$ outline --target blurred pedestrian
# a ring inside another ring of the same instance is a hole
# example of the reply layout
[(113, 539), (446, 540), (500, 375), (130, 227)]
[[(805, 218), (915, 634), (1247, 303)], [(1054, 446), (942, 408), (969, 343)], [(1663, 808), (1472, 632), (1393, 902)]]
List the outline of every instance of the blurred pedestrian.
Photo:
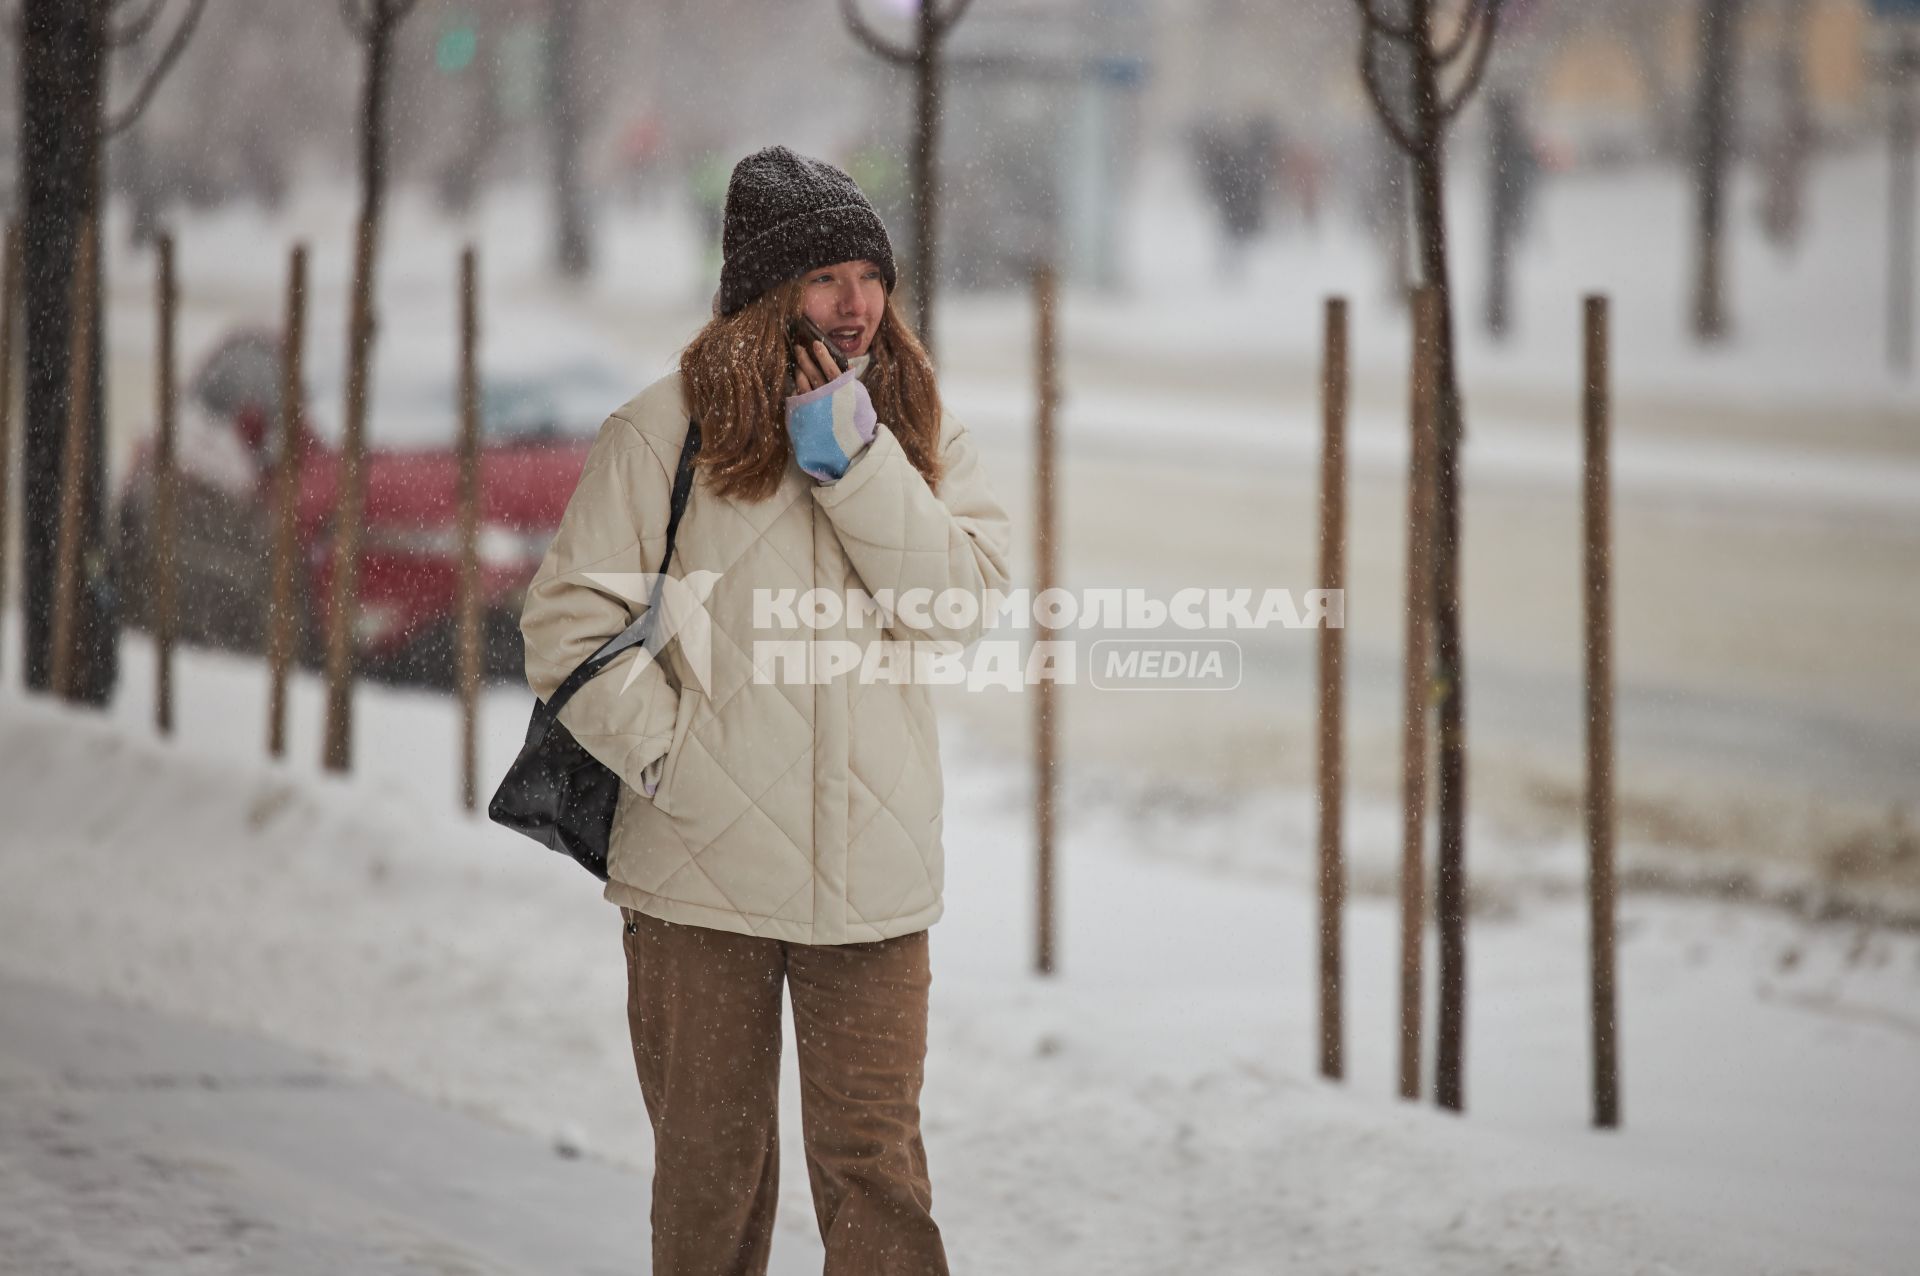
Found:
[[(698, 461), (667, 574), (708, 583), (709, 665), (703, 678), (686, 629), (654, 659), (619, 657), (566, 705), (561, 722), (625, 782), (614, 821), (605, 895), (622, 913), (633, 1058), (655, 1138), (651, 1269), (660, 1276), (766, 1272), (775, 1218), (783, 983), (794, 1008), (807, 1168), (829, 1273), (947, 1273), (919, 1118), (931, 973), (928, 928), (943, 912), (942, 773), (930, 688), (909, 677), (868, 679), (869, 658), (916, 643), (968, 644), (985, 628), (985, 607), (948, 607), (955, 595), (983, 603), (1008, 580), (1009, 519), (989, 489), (969, 432), (943, 410), (930, 361), (891, 296), (896, 276), (890, 240), (865, 195), (840, 168), (774, 146), (741, 159), (728, 180), (714, 315), (683, 350), (678, 370), (647, 387), (606, 421), (522, 612), (529, 683), (543, 697), (631, 618), (620, 581), (657, 570), (668, 535), (671, 484), (688, 446)], [(822, 675), (819, 651), (855, 653), (860, 670)], [(854, 610), (863, 599), (908, 600), (877, 622)], [(767, 642), (807, 649), (799, 665), (765, 655)], [(858, 590), (844, 608), (789, 601)], [(825, 339), (794, 340), (802, 320), (817, 326)]]
[(1493, 91), (1488, 100), (1488, 270), (1484, 314), (1487, 331), (1498, 339), (1509, 334), (1512, 317), (1512, 266), (1517, 244), (1524, 238), (1532, 214), (1540, 165), (1519, 98), (1512, 90)]
[(1213, 118), (1194, 126), (1190, 138), (1201, 183), (1219, 219), (1218, 271), (1224, 281), (1243, 279), (1241, 268), (1247, 244), (1264, 230), (1281, 144), (1276, 124), (1265, 116), (1252, 116), (1235, 123)]

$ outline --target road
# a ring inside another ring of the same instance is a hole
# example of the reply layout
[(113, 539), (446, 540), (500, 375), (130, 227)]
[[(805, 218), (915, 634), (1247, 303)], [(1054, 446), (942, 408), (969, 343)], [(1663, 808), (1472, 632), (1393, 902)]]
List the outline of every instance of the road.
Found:
[[(1614, 451), (1613, 562), (1617, 780), (1623, 839), (1656, 848), (1732, 855), (1760, 869), (1789, 864), (1861, 894), (1920, 904), (1920, 562), (1920, 440), (1868, 411), (1818, 418), (1646, 400), (1621, 405)], [(1095, 347), (1068, 358), (1060, 453), (1061, 584), (1073, 589), (1136, 585), (1163, 599), (1182, 586), (1317, 586), (1318, 414), (1309, 379), (1223, 363), (1211, 392), (1179, 402), (1186, 371), (1131, 364)], [(1490, 391), (1479, 396), (1465, 451), (1462, 579), (1473, 812), (1530, 838), (1574, 837), (1584, 788), (1581, 554), (1577, 401), (1548, 405)], [(1067, 759), (1241, 785), (1312, 783), (1315, 649), (1310, 633), (1242, 632), (1246, 677), (1235, 694), (1120, 695), (1079, 686), (1062, 696)], [(1361, 383), (1352, 424), (1347, 601), (1349, 770), (1360, 790), (1389, 800), (1398, 788), (1404, 576), (1405, 429), (1388, 385)], [(966, 405), (995, 481), (1023, 533), (1033, 525), (1031, 411), (1023, 399), (1017, 351), (999, 368), (973, 350), (950, 395)], [(1010, 748), (1023, 747), (1031, 715), (1011, 696), (947, 694), (950, 710)], [(1030, 534), (1016, 542), (1019, 571), (1031, 564)]]

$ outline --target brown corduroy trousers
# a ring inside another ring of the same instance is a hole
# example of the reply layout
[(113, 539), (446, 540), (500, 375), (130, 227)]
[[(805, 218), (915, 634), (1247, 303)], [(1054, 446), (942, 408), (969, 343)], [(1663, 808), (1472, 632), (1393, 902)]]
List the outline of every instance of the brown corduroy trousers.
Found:
[(942, 1237), (931, 1216), (931, 1190), (919, 1122), (930, 977), (926, 930), (882, 941), (841, 945), (809, 945), (672, 923), (622, 907), (630, 1027), (636, 1066), (656, 1145), (651, 1221), (655, 1276), (760, 1276), (768, 1269), (776, 1202), (783, 981), (791, 990), (800, 1071), (805, 1152), (816, 1215), (826, 1251), (825, 1276), (947, 1276)]

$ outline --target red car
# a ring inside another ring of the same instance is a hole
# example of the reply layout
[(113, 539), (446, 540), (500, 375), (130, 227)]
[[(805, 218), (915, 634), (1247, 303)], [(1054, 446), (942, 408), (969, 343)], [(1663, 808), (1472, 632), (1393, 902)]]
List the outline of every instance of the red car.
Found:
[[(250, 329), (228, 336), (201, 366), (179, 408), (176, 451), (180, 476), (176, 523), (176, 633), (182, 641), (236, 650), (264, 651), (270, 584), (271, 516), (281, 369), (278, 334)], [(425, 383), (381, 388), (369, 417), (355, 635), (356, 668), (370, 676), (445, 685), (455, 674), (458, 465), (453, 385)], [(603, 364), (585, 362), (483, 383), (478, 565), (482, 603), (483, 668), (492, 677), (524, 676), (518, 618), (524, 593), (559, 523), (601, 420), (627, 396), (616, 376)], [(315, 430), (309, 410), (299, 421), (297, 623), (303, 659), (314, 665), (323, 659), (331, 585), (340, 452)], [(152, 437), (140, 443), (118, 500), (120, 597), (127, 622), (151, 630), (154, 479)], [(406, 447), (380, 443), (393, 435), (409, 441)]]

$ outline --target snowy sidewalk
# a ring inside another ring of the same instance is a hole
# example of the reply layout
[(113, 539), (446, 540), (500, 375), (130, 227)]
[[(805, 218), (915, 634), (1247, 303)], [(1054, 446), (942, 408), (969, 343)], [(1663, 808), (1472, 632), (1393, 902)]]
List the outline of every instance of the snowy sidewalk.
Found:
[[(380, 1085), (358, 1082), (288, 1048), (145, 1010), (0, 976), (0, 1244), (0, 1271), (26, 1273), (341, 1273), (635, 1273), (647, 1270), (647, 1179), (593, 1161), (564, 1158), (535, 1140)], [(775, 1252), (774, 1272), (807, 1270), (801, 1256)]]
[[(1315, 1076), (1311, 803), (1288, 791), (1239, 800), (1081, 773), (1063, 791), (1059, 973), (1033, 978), (1025, 770), (958, 732), (948, 750), (948, 913), (937, 928), (924, 1123), (940, 1221), (956, 1271), (1114, 1276), (1550, 1272), (1571, 1276), (1834, 1276), (1911, 1270), (1920, 1168), (1920, 934), (1799, 919), (1735, 902), (1627, 895), (1618, 922), (1626, 1128), (1603, 1135), (1587, 1129), (1584, 908), (1555, 884), (1579, 848), (1476, 840), (1465, 1120), (1394, 1100), (1398, 914), (1376, 887), (1393, 869), (1393, 813), (1355, 805), (1348, 921), (1349, 1080), (1333, 1086)], [(618, 919), (582, 873), (454, 809), (444, 760), (457, 725), (445, 699), (365, 686), (358, 697), (365, 743), (352, 778), (320, 776), (315, 758), (257, 761), (258, 666), (191, 650), (180, 659), (180, 737), (161, 743), (147, 727), (0, 691), (0, 973), (115, 998), (312, 1051), (296, 1055), (130, 1013), (87, 1017), (46, 992), (35, 1009), (2, 981), (0, 1021), (0, 1270), (19, 1253), (22, 1272), (643, 1271), (649, 1133), (627, 1042)], [(818, 1270), (819, 1246), (800, 1145), (797, 1069), (784, 1052), (778, 1271)], [(524, 696), (500, 693), (483, 714), (489, 757), (504, 757), (525, 720)], [(318, 741), (319, 687), (302, 677), (293, 700), (296, 741)], [(626, 1174), (555, 1157), (562, 1138)], [(427, 1103), (529, 1132), (506, 1135)]]

